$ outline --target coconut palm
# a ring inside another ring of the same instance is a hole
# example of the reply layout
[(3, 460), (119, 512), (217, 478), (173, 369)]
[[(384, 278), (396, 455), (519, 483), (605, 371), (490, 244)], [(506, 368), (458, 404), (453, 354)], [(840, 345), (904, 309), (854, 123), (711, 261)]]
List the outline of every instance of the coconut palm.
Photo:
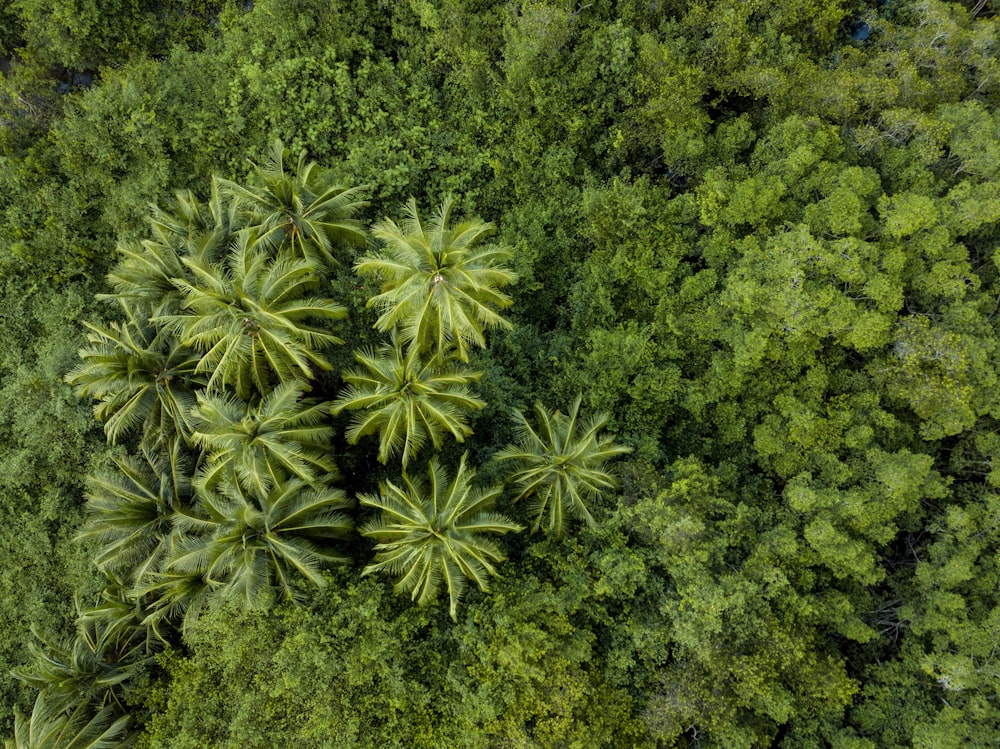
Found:
[(534, 406), (539, 428), (534, 430), (520, 411), (515, 412), (517, 444), (509, 446), (496, 455), (497, 460), (513, 462), (511, 479), (520, 491), (514, 501), (530, 497), (532, 501), (533, 532), (543, 527), (558, 539), (565, 533), (567, 518), (581, 518), (590, 526), (596, 524), (587, 504), (606, 491), (617, 487), (617, 482), (608, 471), (607, 461), (618, 455), (630, 452), (631, 448), (613, 444), (612, 437), (599, 434), (608, 421), (609, 416), (601, 414), (580, 421), (579, 412), (581, 397), (577, 398), (567, 414), (551, 413), (539, 402)]
[(163, 452), (143, 444), (140, 457), (128, 456), (114, 460), (117, 470), (99, 472), (88, 480), (87, 503), (88, 521), (77, 536), (79, 540), (96, 542), (98, 547), (94, 560), (98, 568), (107, 575), (121, 576), (127, 585), (139, 584), (148, 576), (160, 569), (166, 553), (173, 526), (173, 514), (190, 501), (192, 494), (189, 477), (192, 472), (191, 462), (179, 440), (174, 439)]
[(371, 228), (373, 235), (385, 244), (383, 249), (360, 259), (354, 267), (359, 274), (382, 280), (382, 292), (369, 300), (368, 305), (380, 312), (375, 327), (384, 332), (398, 327), (406, 341), (413, 341), (417, 348), (441, 356), (452, 346), (458, 358), (467, 361), (469, 345), (485, 346), (484, 332), (486, 328), (511, 327), (496, 311), (511, 305), (511, 298), (498, 289), (514, 282), (517, 276), (501, 264), (511, 256), (504, 247), (480, 244), (493, 230), (493, 225), (474, 219), (448, 226), (454, 201), (450, 195), (428, 223), (422, 222), (413, 199), (404, 207), (406, 217), (399, 226), (389, 218)]
[(190, 432), (189, 413), (194, 403), (192, 388), (202, 385), (205, 379), (196, 373), (199, 357), (192, 349), (180, 344), (170, 332), (156, 329), (141, 312), (137, 314), (126, 304), (122, 304), (128, 318), (123, 323), (110, 323), (106, 328), (86, 323), (89, 344), (78, 352), (83, 362), (65, 376), (77, 395), (96, 398), (95, 413), (103, 422), (106, 435), (113, 444), (129, 434), (140, 430), (146, 439), (155, 442), (171, 439), (175, 433), (186, 439)]
[(367, 238), (364, 229), (353, 217), (366, 203), (359, 199), (362, 190), (338, 185), (313, 162), (306, 163), (306, 151), (300, 152), (294, 172), (285, 171), (289, 152), (278, 139), (263, 164), (256, 167), (259, 185), (248, 187), (222, 180), (226, 193), (233, 197), (240, 210), (245, 226), (252, 228), (258, 240), (275, 249), (287, 243), (296, 255), (315, 262), (318, 268), (327, 268), (338, 264), (332, 250), (336, 244), (364, 244)]
[(425, 362), (416, 348), (404, 351), (394, 331), (391, 344), (381, 346), (377, 351), (368, 350), (355, 353), (356, 361), (364, 367), (347, 371), (342, 377), (349, 385), (333, 405), (333, 414), (348, 410), (356, 412), (346, 436), (353, 445), (363, 436), (378, 433), (380, 440), (379, 459), (384, 465), (392, 455), (401, 454), (404, 469), (429, 438), (436, 450), (441, 448), (444, 434), (449, 434), (459, 442), (472, 433), (466, 418), (467, 412), (484, 407), (486, 403), (472, 395), (469, 386), (481, 376), (480, 372), (463, 370), (453, 364), (442, 364), (436, 358)]
[(134, 745), (141, 732), (132, 729), (132, 716), (118, 714), (114, 707), (108, 704), (98, 710), (83, 702), (69, 712), (54, 707), (47, 693), (43, 690), (38, 694), (30, 717), (26, 719), (19, 713), (15, 713), (15, 735), (13, 740), (5, 740), (5, 749), (126, 749)]
[(249, 492), (233, 480), (227, 479), (202, 495), (200, 506), (202, 517), (181, 517), (177, 527), (186, 535), (177, 544), (174, 555), (167, 566), (167, 572), (189, 577), (200, 576), (212, 590), (213, 599), (237, 600), (249, 608), (258, 607), (271, 589), (276, 588), (287, 597), (295, 598), (293, 577), (296, 572), (314, 585), (322, 587), (326, 582), (320, 572), (324, 565), (349, 561), (347, 557), (329, 546), (330, 542), (348, 536), (353, 525), (344, 511), (350, 504), (342, 490), (327, 487), (313, 488), (301, 480), (293, 478), (274, 486), (266, 496)]
[(115, 622), (94, 617), (80, 617), (77, 622), (76, 636), (70, 641), (59, 643), (45, 640), (35, 631), (35, 638), (28, 646), (33, 661), (31, 665), (12, 670), (15, 677), (35, 688), (45, 692), (50, 705), (57, 710), (71, 711), (81, 704), (102, 706), (121, 703), (120, 694), (125, 685), (150, 662), (151, 655), (148, 649), (145, 630), (141, 628), (124, 629)]
[(315, 484), (334, 479), (336, 467), (329, 453), (329, 443), (334, 434), (333, 428), (323, 423), (327, 408), (308, 399), (303, 400), (304, 386), (292, 380), (281, 384), (253, 405), (232, 396), (198, 392), (198, 405), (193, 412), (195, 427), (192, 440), (207, 452), (209, 457), (199, 477), (199, 486), (211, 488), (230, 473), (245, 489), (263, 495), (290, 476)]
[(178, 192), (173, 213), (154, 206), (149, 222), (153, 237), (137, 243), (121, 243), (118, 248), (121, 258), (107, 278), (116, 292), (112, 295), (99, 294), (98, 298), (115, 300), (136, 309), (149, 309), (149, 316), (176, 314), (183, 299), (183, 294), (176, 284), (177, 279), (190, 279), (188, 270), (182, 261), (182, 257), (196, 258), (201, 262), (217, 262), (227, 251), (231, 235), (236, 230), (233, 203), (222, 197), (217, 179), (213, 179), (211, 197), (207, 203), (200, 203), (190, 190)]
[(484, 535), (521, 531), (521, 527), (492, 510), (503, 488), (496, 486), (476, 490), (470, 486), (476, 472), (467, 468), (464, 454), (452, 481), (439, 463), (437, 456), (431, 459), (428, 468), (429, 482), (403, 475), (401, 488), (388, 480), (380, 485), (380, 495), (360, 495), (360, 504), (380, 510), (380, 516), (366, 523), (361, 530), (362, 534), (377, 540), (375, 560), (364, 569), (364, 575), (383, 570), (397, 576), (396, 592), (411, 592), (411, 598), (422, 606), (435, 599), (442, 583), (449, 594), (451, 618), (456, 619), (458, 602), (467, 585), (467, 580), (473, 580), (483, 592), (488, 590), (488, 577), (497, 575), (494, 564), (505, 559), (499, 547)]
[(139, 242), (121, 242), (118, 246), (119, 261), (107, 277), (114, 290), (115, 294), (97, 294), (98, 299), (115, 301), (133, 308), (148, 310), (150, 316), (176, 313), (183, 298), (182, 292), (175, 286), (175, 279), (186, 277), (187, 272), (181, 260), (181, 253), (175, 245), (146, 240)]
[(184, 258), (194, 281), (177, 280), (176, 285), (185, 292), (181, 314), (154, 317), (153, 322), (176, 332), (182, 343), (204, 353), (196, 371), (209, 375), (207, 386), (217, 391), (228, 385), (233, 385), (241, 398), (248, 399), (253, 392), (267, 393), (274, 382), (296, 379), (307, 381), (313, 377), (313, 367), (330, 370), (331, 366), (322, 353), (323, 349), (343, 341), (327, 331), (328, 323), (346, 316), (345, 308), (313, 292), (319, 281), (315, 263), (281, 254), (274, 260), (243, 231), (238, 234), (223, 266), (193, 258)]

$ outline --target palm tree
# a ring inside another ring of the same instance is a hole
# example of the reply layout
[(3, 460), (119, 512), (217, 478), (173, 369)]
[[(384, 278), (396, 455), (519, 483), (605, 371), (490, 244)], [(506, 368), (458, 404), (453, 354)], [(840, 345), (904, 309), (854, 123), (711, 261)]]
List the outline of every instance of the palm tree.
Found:
[(5, 749), (126, 749), (134, 745), (140, 733), (131, 729), (132, 720), (130, 715), (118, 715), (111, 704), (96, 710), (86, 703), (81, 703), (68, 712), (52, 705), (44, 689), (37, 697), (30, 718), (26, 719), (21, 714), (15, 713), (15, 735), (13, 740), (5, 740)]
[(132, 308), (149, 310), (148, 317), (175, 314), (183, 300), (183, 294), (176, 284), (177, 279), (189, 279), (189, 272), (181, 259), (185, 256), (196, 258), (201, 262), (216, 262), (225, 254), (235, 227), (234, 209), (231, 203), (223, 198), (219, 188), (219, 180), (213, 178), (211, 197), (207, 203), (201, 204), (190, 191), (177, 192), (175, 210), (171, 213), (154, 206), (149, 222), (154, 238), (135, 243), (121, 243), (117, 249), (122, 258), (107, 277), (115, 291), (113, 295), (99, 294), (97, 298), (115, 300)]
[(612, 444), (612, 438), (598, 434), (610, 418), (602, 414), (580, 421), (579, 414), (581, 399), (578, 395), (568, 414), (550, 413), (540, 402), (534, 405), (539, 429), (532, 429), (521, 411), (515, 412), (517, 444), (509, 446), (496, 455), (496, 459), (514, 461), (511, 477), (520, 491), (515, 500), (532, 497), (533, 532), (543, 526), (558, 539), (565, 533), (566, 517), (582, 518), (592, 527), (595, 522), (588, 508), (588, 502), (606, 491), (617, 487), (617, 482), (607, 470), (606, 462), (615, 456), (630, 452), (631, 448)]
[(338, 264), (332, 250), (336, 244), (364, 244), (367, 236), (360, 223), (352, 217), (367, 203), (359, 200), (361, 190), (336, 184), (313, 162), (306, 163), (306, 151), (300, 153), (294, 173), (286, 171), (287, 148), (277, 139), (264, 163), (256, 168), (260, 185), (248, 187), (222, 180), (226, 192), (233, 197), (244, 217), (244, 225), (254, 230), (258, 240), (275, 249), (287, 242), (296, 255), (315, 262), (318, 268), (328, 268)]
[(186, 439), (190, 432), (189, 413), (194, 402), (191, 390), (205, 381), (196, 372), (200, 357), (191, 349), (179, 343), (169, 331), (157, 331), (142, 312), (137, 313), (124, 301), (122, 305), (127, 315), (126, 321), (102, 327), (86, 323), (89, 344), (78, 352), (83, 362), (65, 376), (78, 396), (95, 398), (98, 402), (94, 407), (95, 414), (103, 421), (106, 435), (113, 444), (139, 429), (146, 439), (154, 442), (167, 440), (176, 434)]
[(152, 656), (147, 647), (146, 631), (141, 627), (123, 628), (118, 623), (97, 617), (78, 617), (76, 635), (69, 643), (58, 643), (45, 640), (35, 631), (35, 639), (27, 645), (33, 657), (33, 665), (12, 670), (14, 677), (45, 693), (50, 705), (56, 710), (71, 711), (81, 704), (102, 706), (114, 704), (121, 705), (120, 694), (126, 684), (149, 663)]
[(272, 380), (312, 379), (314, 366), (327, 370), (332, 367), (321, 352), (325, 347), (343, 342), (326, 330), (326, 323), (346, 317), (346, 308), (312, 293), (319, 281), (315, 263), (281, 254), (274, 260), (258, 245), (250, 241), (250, 233), (243, 231), (238, 234), (223, 266), (193, 258), (183, 258), (194, 279), (192, 283), (178, 278), (176, 285), (185, 292), (181, 314), (154, 317), (153, 322), (176, 332), (182, 343), (205, 354), (197, 366), (197, 372), (210, 374), (207, 385), (215, 391), (232, 384), (241, 398), (248, 399), (253, 391), (266, 394), (271, 388)]
[(184, 278), (187, 274), (178, 248), (171, 244), (144, 240), (137, 243), (119, 243), (117, 250), (120, 257), (117, 264), (108, 275), (108, 280), (114, 290), (114, 294), (97, 294), (98, 299), (115, 301), (127, 307), (139, 310), (149, 310), (148, 316), (176, 313), (184, 297), (175, 284), (175, 279)]
[(355, 445), (361, 437), (378, 432), (380, 439), (379, 460), (385, 465), (391, 455), (402, 453), (402, 464), (404, 469), (429, 438), (436, 450), (441, 448), (444, 434), (448, 433), (459, 442), (472, 433), (466, 419), (466, 412), (485, 407), (485, 402), (470, 394), (469, 385), (481, 376), (481, 372), (463, 371), (452, 364), (441, 364), (438, 360), (422, 361), (418, 350), (412, 347), (404, 353), (394, 331), (391, 344), (381, 346), (377, 352), (369, 350), (356, 353), (355, 358), (364, 369), (352, 369), (342, 376), (349, 386), (334, 404), (332, 411), (336, 414), (344, 410), (356, 411), (347, 435), (350, 442)]
[(99, 570), (108, 575), (122, 576), (127, 585), (136, 585), (161, 568), (172, 532), (174, 513), (190, 501), (192, 494), (189, 478), (191, 471), (190, 460), (177, 439), (170, 442), (166, 451), (161, 452), (143, 443), (141, 457), (128, 456), (114, 460), (118, 470), (101, 472), (89, 479), (86, 508), (90, 518), (77, 536), (78, 540), (98, 542), (99, 546), (94, 560)]
[(198, 405), (192, 413), (196, 426), (192, 436), (193, 441), (207, 452), (209, 457), (199, 477), (199, 487), (211, 488), (230, 473), (241, 486), (264, 496), (289, 475), (311, 484), (332, 480), (336, 474), (336, 467), (329, 453), (329, 444), (334, 434), (333, 428), (323, 423), (327, 408), (310, 400), (303, 400), (304, 387), (301, 383), (290, 381), (279, 385), (255, 404), (248, 404), (232, 396), (198, 392)]
[[(100, 599), (95, 605), (85, 609), (78, 609), (77, 626), (102, 627), (109, 642), (117, 643), (115, 649), (118, 653), (133, 645), (141, 645), (147, 655), (152, 654), (162, 644), (169, 644), (164, 632), (151, 617), (152, 610), (146, 596), (137, 594), (134, 587), (111, 575), (101, 593)], [(158, 573), (151, 573), (146, 579), (152, 578)]]
[(497, 574), (493, 563), (502, 561), (505, 557), (497, 545), (482, 536), (523, 530), (519, 526), (492, 509), (503, 488), (496, 486), (473, 490), (470, 484), (476, 473), (467, 467), (465, 453), (451, 482), (435, 456), (428, 465), (429, 483), (403, 475), (403, 486), (399, 487), (388, 481), (380, 484), (380, 495), (360, 495), (360, 504), (381, 510), (381, 515), (363, 526), (361, 533), (378, 541), (375, 560), (364, 569), (364, 575), (383, 570), (399, 577), (394, 585), (397, 592), (410, 591), (412, 599), (422, 606), (435, 599), (442, 581), (449, 595), (451, 618), (457, 620), (457, 604), (470, 579), (482, 590), (488, 592), (488, 576)]
[(237, 600), (249, 608), (259, 607), (267, 592), (274, 588), (294, 599), (293, 576), (296, 572), (313, 584), (321, 587), (326, 584), (320, 569), (327, 564), (348, 562), (349, 558), (329, 547), (329, 541), (345, 538), (352, 529), (351, 520), (341, 511), (351, 505), (342, 490), (327, 487), (314, 488), (299, 479), (294, 478), (274, 486), (266, 496), (247, 491), (235, 481), (225, 480), (214, 490), (206, 491), (201, 498), (202, 517), (182, 517), (177, 525), (186, 536), (177, 544), (174, 555), (167, 566), (167, 572), (191, 579), (199, 575), (211, 589), (213, 600)]
[(475, 219), (448, 226), (454, 201), (450, 195), (427, 224), (421, 222), (414, 199), (405, 206), (406, 219), (399, 225), (388, 219), (372, 227), (372, 234), (386, 244), (382, 251), (362, 257), (354, 266), (358, 274), (381, 279), (383, 292), (369, 299), (368, 306), (376, 308), (380, 315), (374, 326), (384, 332), (398, 327), (406, 341), (412, 341), (420, 351), (432, 350), (440, 357), (452, 345), (458, 358), (467, 362), (469, 345), (485, 346), (484, 329), (512, 326), (495, 311), (511, 305), (511, 298), (498, 289), (514, 282), (518, 276), (501, 264), (511, 256), (508, 250), (496, 245), (481, 245), (481, 241), (493, 231), (494, 225)]

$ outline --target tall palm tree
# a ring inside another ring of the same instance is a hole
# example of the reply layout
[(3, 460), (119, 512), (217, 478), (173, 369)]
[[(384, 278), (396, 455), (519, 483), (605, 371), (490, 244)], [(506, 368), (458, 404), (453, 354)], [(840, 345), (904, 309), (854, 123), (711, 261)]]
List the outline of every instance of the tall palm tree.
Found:
[(288, 477), (294, 477), (311, 484), (321, 483), (335, 478), (336, 468), (329, 451), (329, 444), (334, 434), (333, 428), (323, 423), (327, 408), (310, 400), (303, 400), (304, 387), (300, 382), (283, 382), (255, 404), (248, 404), (234, 397), (198, 392), (198, 405), (193, 412), (195, 427), (192, 440), (207, 452), (209, 457), (199, 476), (199, 486), (212, 488), (230, 473), (245, 489), (264, 495)]
[(332, 410), (335, 414), (345, 410), (356, 411), (346, 436), (353, 445), (363, 436), (378, 432), (380, 439), (379, 459), (384, 465), (392, 455), (401, 453), (403, 468), (417, 454), (429, 438), (436, 450), (442, 446), (444, 434), (448, 433), (460, 443), (473, 432), (467, 423), (466, 412), (485, 407), (485, 402), (473, 396), (468, 387), (481, 376), (480, 372), (464, 371), (452, 364), (442, 364), (436, 359), (422, 361), (419, 351), (412, 347), (405, 353), (394, 331), (391, 344), (381, 346), (377, 351), (362, 351), (355, 354), (356, 361), (364, 368), (349, 370), (342, 376), (349, 386), (335, 402)]
[(327, 324), (347, 315), (344, 307), (314, 293), (319, 280), (315, 263), (281, 254), (273, 259), (252, 240), (247, 230), (237, 235), (224, 265), (184, 257), (194, 281), (177, 280), (176, 285), (185, 292), (181, 314), (154, 317), (153, 322), (176, 332), (182, 343), (204, 353), (196, 371), (209, 375), (207, 386), (215, 391), (232, 384), (241, 398), (248, 399), (254, 391), (266, 394), (274, 382), (294, 379), (311, 380), (314, 367), (329, 370), (331, 366), (321, 350), (343, 341), (327, 331)]
[(203, 517), (183, 518), (177, 525), (187, 535), (177, 546), (166, 572), (184, 576), (200, 576), (212, 590), (213, 599), (237, 600), (249, 608), (258, 607), (269, 590), (276, 588), (288, 598), (295, 598), (294, 573), (320, 588), (326, 583), (320, 571), (324, 565), (346, 562), (350, 559), (329, 546), (331, 541), (345, 538), (352, 529), (350, 518), (342, 511), (351, 505), (342, 490), (327, 487), (314, 488), (295, 477), (273, 487), (266, 496), (247, 491), (235, 481), (225, 479), (216, 489), (204, 492), (200, 505)]
[(368, 304), (380, 313), (375, 327), (384, 332), (398, 327), (406, 341), (413, 341), (417, 348), (441, 356), (452, 346), (458, 358), (467, 362), (469, 345), (485, 346), (484, 332), (486, 328), (511, 327), (496, 311), (511, 305), (511, 298), (499, 289), (516, 281), (517, 275), (502, 265), (511, 255), (504, 247), (480, 244), (493, 230), (493, 225), (474, 218), (449, 227), (454, 200), (450, 195), (428, 223), (420, 219), (415, 201), (411, 199), (404, 209), (406, 217), (399, 226), (389, 218), (372, 227), (372, 234), (386, 245), (383, 249), (360, 259), (354, 267), (359, 274), (382, 280), (382, 292), (370, 299)]
[(256, 167), (259, 184), (249, 187), (222, 180), (226, 193), (233, 197), (243, 217), (244, 225), (252, 229), (258, 240), (275, 249), (287, 243), (297, 256), (313, 261), (323, 270), (338, 264), (333, 252), (335, 244), (364, 244), (368, 236), (354, 216), (366, 203), (360, 199), (361, 190), (338, 185), (313, 162), (306, 162), (306, 151), (300, 152), (294, 172), (286, 171), (286, 163), (289, 153), (280, 140), (276, 140), (268, 157), (262, 165)]
[(26, 720), (20, 713), (15, 713), (15, 734), (13, 740), (5, 740), (5, 749), (127, 749), (135, 744), (140, 732), (132, 729), (132, 716), (118, 714), (113, 705), (107, 705), (97, 709), (84, 702), (67, 712), (54, 706), (45, 690), (38, 694), (30, 717)]
[(98, 542), (99, 546), (94, 560), (98, 568), (106, 574), (122, 578), (127, 585), (136, 585), (160, 569), (166, 555), (175, 513), (191, 500), (192, 494), (189, 477), (192, 471), (191, 462), (179, 440), (174, 439), (162, 452), (144, 443), (141, 457), (128, 456), (114, 460), (118, 470), (101, 472), (88, 479), (87, 507), (89, 519), (77, 536), (78, 540)]
[(500, 547), (483, 536), (523, 530), (520, 526), (492, 510), (503, 488), (496, 486), (476, 490), (470, 486), (476, 472), (467, 468), (464, 454), (452, 481), (434, 456), (428, 466), (429, 482), (403, 476), (401, 488), (389, 481), (381, 483), (379, 495), (360, 495), (360, 504), (380, 510), (380, 516), (364, 525), (361, 532), (377, 541), (375, 560), (365, 568), (363, 575), (384, 570), (398, 577), (395, 586), (397, 592), (409, 591), (420, 606), (435, 599), (442, 583), (449, 594), (451, 619), (457, 619), (457, 604), (467, 585), (467, 580), (473, 580), (483, 592), (488, 590), (488, 577), (497, 575), (494, 563), (504, 560)]
[(156, 329), (145, 315), (122, 302), (127, 318), (124, 323), (110, 323), (106, 328), (86, 323), (89, 344), (78, 352), (83, 362), (66, 375), (66, 380), (80, 397), (93, 397), (98, 401), (94, 407), (95, 414), (103, 421), (106, 436), (113, 444), (139, 429), (148, 441), (156, 442), (170, 439), (175, 433), (186, 439), (190, 433), (189, 414), (194, 402), (191, 389), (204, 384), (204, 378), (197, 374), (199, 357), (192, 349), (180, 344), (170, 332)]
[(175, 279), (183, 278), (188, 274), (181, 260), (181, 251), (173, 244), (144, 240), (140, 242), (119, 243), (117, 250), (120, 257), (118, 262), (108, 275), (108, 280), (114, 290), (114, 294), (97, 294), (98, 299), (114, 301), (137, 310), (148, 310), (148, 316), (172, 314), (178, 310), (183, 298), (182, 292), (175, 286)]
[(602, 413), (580, 421), (579, 412), (581, 401), (579, 395), (566, 415), (558, 411), (551, 413), (539, 402), (534, 406), (539, 428), (534, 430), (520, 411), (515, 412), (517, 444), (509, 446), (496, 455), (497, 460), (513, 462), (513, 469), (510, 477), (520, 491), (514, 501), (530, 496), (534, 517), (533, 532), (543, 526), (558, 539), (565, 533), (567, 518), (581, 518), (592, 527), (595, 522), (587, 503), (619, 484), (608, 471), (607, 461), (619, 455), (630, 452), (631, 448), (613, 444), (613, 438), (599, 434), (610, 418)]

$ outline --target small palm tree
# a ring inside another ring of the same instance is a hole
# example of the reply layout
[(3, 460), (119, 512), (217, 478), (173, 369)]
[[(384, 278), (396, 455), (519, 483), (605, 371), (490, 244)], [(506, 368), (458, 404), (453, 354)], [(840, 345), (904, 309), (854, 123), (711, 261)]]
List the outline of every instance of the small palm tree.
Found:
[(244, 225), (253, 230), (258, 240), (275, 249), (287, 243), (296, 255), (315, 262), (318, 268), (328, 268), (338, 264), (332, 250), (336, 244), (364, 244), (367, 238), (365, 231), (354, 216), (366, 203), (359, 199), (362, 190), (336, 184), (313, 162), (306, 163), (306, 151), (300, 153), (294, 173), (285, 170), (289, 153), (281, 141), (276, 140), (264, 164), (256, 167), (259, 185), (247, 187), (228, 181), (222, 182), (227, 193), (233, 197), (244, 218)]
[(86, 508), (90, 517), (76, 538), (80, 540), (97, 542), (99, 547), (93, 561), (104, 574), (122, 577), (128, 585), (136, 585), (160, 569), (164, 560), (173, 526), (174, 513), (188, 503), (192, 495), (189, 477), (191, 473), (190, 460), (178, 440), (173, 440), (163, 453), (144, 443), (141, 457), (127, 456), (116, 460), (117, 471), (102, 472), (89, 479)]
[(327, 408), (308, 399), (303, 400), (304, 386), (292, 380), (279, 385), (255, 404), (248, 404), (234, 397), (198, 392), (198, 406), (193, 410), (194, 428), (192, 440), (207, 452), (209, 457), (199, 477), (199, 487), (211, 488), (229, 474), (245, 489), (264, 495), (290, 475), (313, 485), (331, 480), (336, 476), (336, 467), (329, 453), (329, 444), (334, 434), (333, 428), (323, 423)]
[(358, 274), (381, 279), (383, 291), (368, 301), (380, 314), (375, 327), (384, 332), (398, 327), (406, 341), (413, 341), (417, 348), (441, 356), (452, 345), (458, 358), (467, 362), (469, 345), (485, 346), (484, 329), (498, 327), (512, 327), (496, 311), (511, 305), (511, 298), (498, 289), (515, 282), (517, 276), (501, 264), (511, 256), (507, 249), (494, 245), (482, 245), (481, 241), (493, 231), (493, 225), (475, 219), (448, 226), (454, 200), (449, 196), (427, 224), (421, 222), (414, 199), (405, 206), (406, 219), (399, 225), (388, 219), (372, 227), (372, 234), (386, 244), (383, 250), (360, 259), (354, 266)]
[(410, 591), (412, 599), (422, 606), (435, 599), (442, 581), (450, 598), (450, 615), (454, 621), (457, 617), (457, 604), (467, 585), (467, 580), (473, 580), (483, 592), (488, 590), (488, 576), (497, 574), (494, 563), (504, 560), (500, 547), (483, 536), (523, 530), (520, 526), (492, 510), (502, 488), (471, 489), (470, 484), (476, 473), (467, 467), (465, 453), (451, 482), (435, 456), (428, 465), (429, 483), (403, 475), (403, 486), (399, 487), (388, 481), (380, 485), (380, 495), (360, 495), (360, 504), (381, 510), (380, 516), (364, 525), (361, 532), (377, 541), (375, 560), (365, 568), (363, 575), (385, 570), (398, 577), (395, 586), (397, 592)]
[[(95, 414), (103, 421), (107, 437), (113, 443), (140, 429), (146, 439), (154, 442), (167, 440), (176, 434), (186, 439), (190, 432), (189, 413), (194, 403), (191, 389), (202, 384), (205, 380), (196, 373), (200, 357), (191, 349), (179, 343), (170, 332), (155, 330), (144, 314), (129, 314), (125, 322), (103, 327), (87, 324), (89, 345), (78, 351), (83, 362), (65, 376), (78, 396), (95, 398), (98, 402), (94, 407)], [(122, 304), (127, 314), (133, 311), (127, 305)]]
[(343, 341), (327, 331), (327, 323), (346, 317), (346, 308), (313, 293), (319, 279), (315, 263), (282, 255), (272, 260), (244, 231), (237, 236), (224, 266), (189, 258), (184, 259), (194, 278), (193, 283), (178, 279), (175, 284), (185, 292), (181, 314), (154, 317), (153, 322), (176, 332), (182, 343), (204, 353), (196, 371), (209, 375), (207, 386), (215, 391), (232, 384), (241, 398), (248, 399), (253, 392), (267, 393), (274, 381), (297, 379), (308, 381), (313, 377), (313, 367), (327, 370), (332, 367), (322, 353), (323, 349)]
[(135, 744), (140, 732), (132, 729), (132, 718), (128, 715), (119, 715), (113, 706), (107, 705), (97, 710), (84, 702), (68, 712), (53, 705), (45, 690), (37, 695), (30, 718), (26, 719), (19, 713), (15, 713), (15, 735), (13, 740), (5, 740), (5, 749), (127, 749)]
[(414, 347), (404, 352), (394, 331), (391, 344), (381, 346), (377, 352), (369, 350), (356, 353), (355, 358), (364, 369), (352, 369), (342, 376), (349, 386), (334, 404), (333, 413), (349, 410), (356, 412), (346, 436), (353, 445), (363, 436), (378, 432), (380, 439), (379, 459), (384, 465), (392, 455), (401, 453), (404, 469), (429, 438), (436, 450), (441, 448), (444, 434), (448, 433), (460, 443), (471, 433), (465, 413), (485, 406), (485, 402), (472, 395), (468, 387), (482, 375), (478, 372), (463, 371), (452, 364), (441, 364), (438, 360), (422, 361), (418, 350)]
[(577, 398), (567, 414), (551, 413), (539, 402), (534, 406), (539, 428), (534, 430), (520, 411), (515, 412), (518, 444), (509, 446), (496, 455), (496, 459), (513, 461), (511, 478), (520, 491), (514, 501), (528, 497), (532, 498), (533, 532), (543, 526), (558, 539), (565, 533), (567, 517), (584, 519), (591, 527), (596, 523), (588, 508), (588, 502), (617, 486), (617, 482), (607, 469), (607, 461), (616, 456), (630, 452), (631, 448), (613, 444), (612, 438), (598, 434), (608, 422), (608, 416), (601, 414), (582, 421), (578, 418), (581, 398)]
[(235, 481), (225, 480), (217, 488), (202, 494), (200, 506), (203, 517), (183, 516), (178, 521), (178, 527), (185, 535), (177, 545), (166, 572), (189, 577), (200, 576), (211, 589), (214, 599), (236, 599), (249, 608), (259, 607), (267, 592), (276, 588), (288, 598), (294, 598), (293, 576), (297, 573), (313, 584), (322, 587), (326, 583), (320, 571), (325, 564), (349, 562), (349, 558), (328, 546), (331, 541), (345, 538), (352, 529), (350, 518), (342, 511), (351, 505), (342, 490), (327, 487), (314, 488), (294, 477), (274, 486), (266, 496), (248, 492)]

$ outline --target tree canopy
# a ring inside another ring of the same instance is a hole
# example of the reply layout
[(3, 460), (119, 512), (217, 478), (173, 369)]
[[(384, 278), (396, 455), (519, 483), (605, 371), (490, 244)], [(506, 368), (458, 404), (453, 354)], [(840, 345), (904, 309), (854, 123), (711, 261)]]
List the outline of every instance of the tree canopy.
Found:
[(0, 0), (0, 632), (0, 733), (10, 746), (297, 747), (745, 747), (895, 749), (992, 746), (1000, 732), (997, 549), (1000, 545), (1000, 336), (1000, 4), (997, 0), (565, 2), (216, 0)]

